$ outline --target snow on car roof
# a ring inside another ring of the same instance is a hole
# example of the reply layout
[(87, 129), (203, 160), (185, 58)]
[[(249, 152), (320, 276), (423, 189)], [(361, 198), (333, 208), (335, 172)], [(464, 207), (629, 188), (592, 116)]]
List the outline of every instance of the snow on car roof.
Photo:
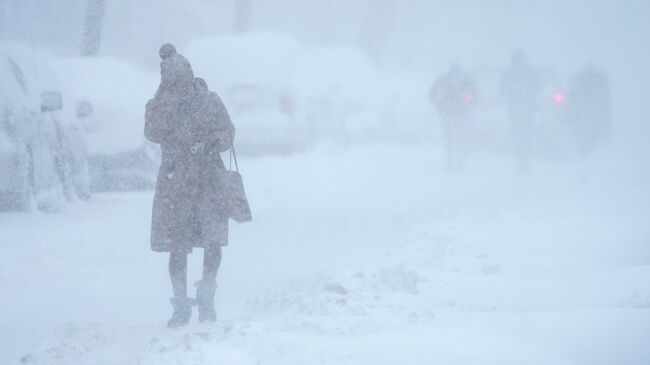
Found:
[(295, 66), (298, 79), (302, 81), (296, 86), (307, 92), (312, 92), (316, 90), (329, 89), (335, 86), (339, 92), (346, 95), (350, 99), (366, 99), (371, 91), (378, 91), (382, 84), (382, 76), (366, 54), (358, 48), (348, 47), (310, 47), (305, 49), (300, 58), (300, 62)]
[(294, 60), (300, 52), (300, 45), (291, 38), (280, 34), (264, 33), (255, 34), (205, 37), (192, 41), (188, 46), (184, 54), (192, 65), (196, 76), (205, 78), (210, 87), (219, 90), (239, 83), (272, 85), (282, 87), (291, 85)]
[(326, 47), (306, 46), (283, 34), (267, 33), (252, 33), (243, 35), (212, 36), (196, 39), (189, 44), (184, 54), (193, 66), (196, 76), (205, 78), (211, 88), (219, 92), (227, 90), (237, 84), (261, 85), (267, 88), (279, 90), (291, 90), (300, 95), (316, 95), (335, 88), (338, 92), (354, 98), (359, 97), (364, 98), (368, 96), (368, 90), (375, 90), (379, 85), (380, 75), (374, 65), (361, 50), (351, 47)]

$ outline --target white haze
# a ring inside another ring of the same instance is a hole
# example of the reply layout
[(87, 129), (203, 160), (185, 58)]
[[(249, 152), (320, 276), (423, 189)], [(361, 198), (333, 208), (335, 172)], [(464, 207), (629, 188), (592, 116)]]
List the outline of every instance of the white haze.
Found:
[[(617, 1), (419, 0), (253, 0), (248, 43), (270, 41), (260, 53), (272, 57), (277, 45), (288, 45), (284, 62), (271, 68), (261, 59), (258, 78), (273, 88), (291, 88), (299, 105), (320, 105), (304, 112), (305, 118), (327, 122), (341, 111), (331, 104), (315, 102), (324, 90), (335, 90), (354, 101), (347, 132), (317, 131), (301, 149), (285, 154), (245, 153), (239, 161), (255, 218), (250, 224), (231, 224), (230, 246), (225, 248), (217, 293), (218, 322), (212, 326), (193, 323), (180, 331), (163, 328), (170, 312), (167, 256), (149, 251), (152, 189), (94, 193), (90, 200), (63, 204), (57, 212), (0, 213), (0, 363), (67, 364), (392, 364), (399, 362), (414, 364), (650, 364), (650, 132), (650, 2), (642, 0)], [(217, 65), (233, 65), (216, 51), (201, 47), (232, 36), (232, 1), (180, 0), (107, 1), (97, 66), (77, 67), (86, 1), (0, 0), (0, 42), (21, 43), (47, 51), (65, 94), (96, 98), (96, 118), (119, 119), (106, 134), (87, 138), (88, 151), (124, 151), (123, 145), (141, 139), (145, 103), (157, 88), (160, 44), (172, 41), (217, 93), (237, 72), (221, 77)], [(463, 172), (446, 174), (440, 119), (428, 96), (431, 83), (456, 62), (472, 73), (505, 68), (515, 48), (524, 48), (533, 67), (553, 74), (564, 83), (588, 65), (606, 71), (611, 91), (611, 137), (587, 157), (533, 155), (529, 175), (516, 174), (508, 122), (476, 123)], [(190, 260), (190, 286), (200, 274), (201, 249)], [(242, 126), (241, 142), (249, 135), (264, 140)], [(151, 165), (142, 174), (153, 174)]]

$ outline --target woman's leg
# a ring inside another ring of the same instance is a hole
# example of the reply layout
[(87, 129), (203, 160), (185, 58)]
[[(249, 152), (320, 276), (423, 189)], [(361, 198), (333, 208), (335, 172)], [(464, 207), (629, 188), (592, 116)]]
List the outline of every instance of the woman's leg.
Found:
[(187, 298), (187, 253), (180, 251), (170, 252), (169, 267), (169, 273), (171, 280), (174, 296), (174, 297), (179, 298)]
[(187, 253), (180, 251), (170, 252), (169, 270), (174, 296), (171, 300), (174, 310), (171, 318), (168, 322), (167, 327), (174, 328), (186, 325), (189, 321), (191, 316), (193, 301), (192, 299), (187, 298)]
[(212, 322), (216, 320), (216, 312), (214, 306), (214, 298), (216, 290), (216, 278), (221, 261), (221, 247), (218, 243), (213, 245), (206, 247), (204, 251), (203, 278), (197, 285), (197, 305), (199, 313), (199, 321), (203, 322), (208, 321)]
[(215, 282), (216, 278), (220, 265), (222, 257), (222, 251), (221, 246), (219, 243), (206, 247), (204, 251), (203, 270), (203, 275), (202, 280), (208, 282)]

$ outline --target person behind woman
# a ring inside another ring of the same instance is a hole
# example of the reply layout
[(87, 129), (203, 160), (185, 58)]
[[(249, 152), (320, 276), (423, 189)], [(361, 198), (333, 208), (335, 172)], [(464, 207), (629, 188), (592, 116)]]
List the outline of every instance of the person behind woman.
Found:
[(477, 95), (477, 90), (473, 78), (462, 69), (461, 65), (452, 65), (448, 71), (437, 79), (430, 90), (430, 97), (440, 116), (444, 140), (446, 160), (446, 172), (461, 172), (464, 166), (464, 162), (468, 152), (468, 142)]
[[(154, 97), (146, 104), (145, 119), (145, 135), (148, 140), (161, 146), (162, 158), (156, 185), (152, 214), (151, 249), (157, 252), (170, 252), (169, 271), (174, 295), (171, 300), (174, 310), (167, 327), (179, 327), (187, 324), (191, 318), (192, 306), (196, 302), (199, 314), (199, 321), (216, 321), (214, 298), (216, 287), (216, 278), (222, 257), (221, 246), (228, 243), (228, 217), (225, 210), (223, 179), (225, 169), (219, 153), (230, 149), (234, 140), (235, 130), (225, 106), (216, 93), (210, 92), (204, 80), (195, 78), (190, 64), (170, 43), (160, 47), (161, 65), (161, 84)], [(187, 296), (187, 256), (194, 246), (204, 248), (203, 273), (202, 280), (197, 283), (196, 301)]]

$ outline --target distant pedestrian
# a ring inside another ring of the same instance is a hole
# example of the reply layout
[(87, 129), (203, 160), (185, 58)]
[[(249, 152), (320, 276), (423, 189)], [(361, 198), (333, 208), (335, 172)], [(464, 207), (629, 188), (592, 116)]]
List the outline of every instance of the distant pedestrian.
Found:
[(568, 122), (572, 128), (577, 149), (579, 156), (584, 156), (595, 151), (599, 144), (604, 142), (609, 138), (610, 130), (610, 107), (611, 103), (608, 77), (604, 71), (591, 67), (587, 67), (576, 74), (570, 82), (568, 93), (568, 101), (569, 111)]
[(512, 133), (517, 171), (522, 174), (527, 173), (530, 167), (530, 163), (532, 146), (533, 120), (538, 108), (541, 86), (537, 71), (530, 66), (525, 51), (518, 49), (512, 53), (510, 66), (503, 71), (501, 82), (501, 93), (507, 105)]
[(453, 65), (446, 73), (436, 80), (430, 92), (430, 96), (434, 105), (438, 110), (442, 125), (442, 130), (445, 146), (446, 170), (451, 172), (462, 170), (468, 146), (469, 131), (477, 95), (475, 83), (460, 65)]

